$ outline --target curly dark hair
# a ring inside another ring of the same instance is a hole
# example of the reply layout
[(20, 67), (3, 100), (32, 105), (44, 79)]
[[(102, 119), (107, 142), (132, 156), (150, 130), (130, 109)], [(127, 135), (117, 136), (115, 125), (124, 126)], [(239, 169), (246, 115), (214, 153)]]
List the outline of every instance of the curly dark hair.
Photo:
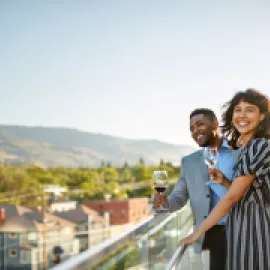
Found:
[(237, 148), (237, 142), (240, 136), (239, 132), (235, 128), (232, 123), (232, 118), (235, 106), (239, 104), (242, 101), (252, 104), (258, 107), (261, 113), (265, 115), (264, 119), (262, 121), (256, 131), (254, 135), (255, 138), (263, 138), (270, 139), (270, 102), (269, 98), (258, 91), (254, 89), (249, 89), (237, 92), (234, 96), (229, 102), (225, 103), (223, 107), (222, 120), (223, 125), (220, 127), (223, 134), (227, 139), (232, 147)]

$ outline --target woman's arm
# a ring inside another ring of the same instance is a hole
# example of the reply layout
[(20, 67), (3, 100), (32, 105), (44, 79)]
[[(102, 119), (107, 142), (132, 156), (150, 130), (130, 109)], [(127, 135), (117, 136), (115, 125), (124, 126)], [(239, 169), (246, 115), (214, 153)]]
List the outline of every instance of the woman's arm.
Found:
[(255, 175), (246, 175), (244, 176), (240, 176), (234, 179), (227, 193), (219, 202), (209, 215), (195, 232), (189, 236), (180, 241), (180, 244), (191, 244), (198, 240), (202, 235), (202, 234), (208, 230), (213, 226), (222, 218), (226, 215), (233, 206), (237, 203), (254, 181), (256, 177)]

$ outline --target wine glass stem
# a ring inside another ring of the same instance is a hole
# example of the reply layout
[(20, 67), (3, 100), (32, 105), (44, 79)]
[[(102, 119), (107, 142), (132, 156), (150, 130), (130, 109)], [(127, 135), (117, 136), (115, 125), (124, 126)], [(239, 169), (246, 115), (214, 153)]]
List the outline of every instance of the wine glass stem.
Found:
[[(165, 192), (159, 192), (160, 197), (161, 196), (164, 196)], [(163, 209), (164, 208), (162, 204), (159, 206), (159, 209)]]

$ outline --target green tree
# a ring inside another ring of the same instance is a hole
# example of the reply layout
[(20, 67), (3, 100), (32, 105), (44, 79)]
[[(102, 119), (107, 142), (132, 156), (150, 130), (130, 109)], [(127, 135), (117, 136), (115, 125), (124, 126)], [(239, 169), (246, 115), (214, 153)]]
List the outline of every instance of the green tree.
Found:
[(133, 175), (138, 183), (138, 181), (150, 180), (152, 177), (152, 173), (150, 169), (142, 164), (140, 164), (136, 165), (133, 169)]
[(124, 168), (122, 172), (123, 183), (124, 182), (131, 182), (132, 178), (132, 174), (131, 170), (127, 167), (128, 168)]
[(108, 161), (106, 166), (107, 168), (111, 168), (112, 166), (111, 162)]
[(100, 168), (104, 168), (105, 167), (105, 163), (104, 160), (101, 160)]
[(119, 179), (119, 175), (118, 171), (114, 168), (109, 168), (107, 167), (105, 168), (101, 171), (103, 178), (104, 181), (107, 182), (111, 181), (115, 181)]

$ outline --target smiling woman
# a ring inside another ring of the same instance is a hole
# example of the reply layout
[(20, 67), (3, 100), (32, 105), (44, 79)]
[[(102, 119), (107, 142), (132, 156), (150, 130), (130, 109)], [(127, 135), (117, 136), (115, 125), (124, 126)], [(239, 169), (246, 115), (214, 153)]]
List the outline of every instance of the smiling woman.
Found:
[(238, 92), (231, 101), (226, 103), (224, 106), (225, 110), (222, 116), (223, 125), (221, 129), (224, 135), (229, 138), (232, 146), (237, 148), (237, 143), (240, 138), (243, 143), (248, 142), (251, 137), (260, 138), (270, 138), (270, 118), (269, 114), (270, 108), (270, 104), (268, 98), (259, 92), (253, 89), (249, 89), (244, 92)]
[(232, 146), (236, 147), (237, 142), (241, 139), (242, 145), (242, 151), (235, 166), (234, 179), (232, 185), (218, 169), (214, 169), (210, 175), (213, 180), (229, 188), (228, 193), (219, 202), (208, 217), (194, 233), (181, 241), (181, 244), (190, 244), (198, 240), (204, 232), (206, 232), (224, 216), (229, 212), (227, 223), (227, 270), (270, 270), (270, 140), (270, 102), (268, 98), (256, 90), (249, 89), (243, 92), (239, 92), (234, 96), (230, 102), (226, 103), (223, 119), (224, 124), (221, 129), (226, 137), (231, 141)]

